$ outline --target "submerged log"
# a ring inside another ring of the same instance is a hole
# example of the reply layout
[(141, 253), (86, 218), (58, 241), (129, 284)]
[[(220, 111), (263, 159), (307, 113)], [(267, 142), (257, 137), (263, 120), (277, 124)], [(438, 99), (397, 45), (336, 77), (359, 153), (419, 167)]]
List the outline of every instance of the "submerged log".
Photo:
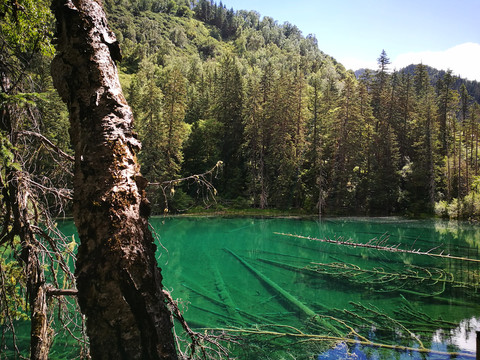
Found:
[(213, 266), (213, 273), (215, 277), (215, 281), (218, 292), (221, 299), (228, 313), (239, 325), (244, 324), (244, 321), (237, 311), (237, 307), (229, 291), (217, 266), (212, 262)]
[[(269, 287), (281, 295), (284, 300), (293, 307), (300, 311), (309, 318), (313, 319), (320, 325), (326, 328), (332, 332), (338, 335), (343, 335), (334, 326), (330, 324), (322, 318), (317, 315), (314, 311), (304, 304), (291, 294), (277, 284), (272, 280), (257, 270), (251, 265), (235, 253), (228, 249), (223, 249), (236, 258), (237, 260), (249, 270), (257, 277)], [(322, 306), (327, 312), (329, 310), (322, 305)]]
[[(198, 289), (193, 288), (185, 284), (181, 284), (186, 288), (196, 294), (203, 297), (214, 304), (224, 309), (225, 305), (222, 301), (216, 299), (215, 295), (206, 289), (198, 285), (196, 285)], [(261, 316), (249, 313), (245, 311), (240, 309), (236, 309), (241, 315), (247, 318), (256, 323), (262, 323), (266, 324), (271, 323), (271, 321)], [(244, 323), (244, 321), (241, 322)]]
[(345, 246), (357, 248), (364, 248), (395, 253), (399, 253), (419, 255), (425, 255), (431, 257), (464, 261), (469, 262), (475, 262), (480, 263), (480, 259), (468, 258), (467, 257), (455, 256), (448, 254), (444, 254), (444, 251), (437, 253), (432, 252), (439, 248), (439, 246), (433, 248), (426, 251), (423, 251), (419, 249), (405, 249), (399, 248), (400, 244), (389, 246), (385, 246), (386, 240), (378, 241), (378, 239), (373, 239), (366, 243), (355, 243), (352, 239), (346, 240), (341, 238), (339, 239), (322, 239), (306, 236), (282, 233), (275, 232), (274, 234), (308, 240)]

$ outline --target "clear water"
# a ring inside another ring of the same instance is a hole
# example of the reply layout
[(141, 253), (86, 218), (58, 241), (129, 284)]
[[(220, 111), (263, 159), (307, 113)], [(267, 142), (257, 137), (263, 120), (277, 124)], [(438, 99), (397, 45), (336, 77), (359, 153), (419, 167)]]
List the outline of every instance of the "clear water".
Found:
[[(328, 219), (321, 222), (303, 219), (217, 218), (174, 217), (153, 219), (152, 224), (159, 234), (161, 245), (157, 255), (164, 277), (164, 285), (171, 291), (174, 298), (182, 299), (185, 305), (185, 317), (193, 327), (210, 328), (253, 327), (257, 324), (289, 325), (306, 333), (318, 334), (329, 332), (328, 328), (312, 326), (313, 318), (261, 278), (265, 277), (317, 314), (334, 317), (353, 327), (361, 335), (375, 342), (418, 348), (420, 343), (412, 336), (418, 337), (426, 348), (446, 352), (475, 353), (475, 330), (480, 330), (479, 285), (480, 263), (409, 254), (396, 254), (363, 248), (342, 246), (275, 234), (278, 233), (298, 234), (317, 238), (350, 239), (357, 243), (365, 243), (375, 238), (384, 241), (383, 245), (426, 251), (439, 246), (434, 252), (475, 259), (479, 259), (480, 229), (474, 225), (436, 221), (417, 221), (394, 218), (348, 218)], [(340, 343), (332, 350), (325, 350), (322, 345), (309, 342), (299, 346), (297, 339), (267, 341), (257, 338), (253, 344), (256, 350), (240, 353), (239, 358), (266, 358), (325, 359), (386, 359), (390, 358), (413, 359), (450, 359), (446, 354), (422, 354), (411, 351), (402, 352)], [(347, 329), (337, 321), (331, 321), (341, 332), (348, 333)], [(321, 273), (305, 270), (319, 266), (311, 263), (322, 263)], [(340, 266), (349, 267), (348, 272), (340, 271)], [(275, 325), (266, 330), (280, 330)]]
[[(165, 287), (169, 289), (174, 299), (180, 299), (186, 320), (193, 329), (222, 329), (241, 328), (278, 332), (337, 336), (337, 332), (345, 335), (350, 332), (348, 326), (360, 335), (376, 343), (418, 348), (420, 343), (438, 353), (424, 354), (414, 351), (401, 351), (361, 345), (343, 341), (315, 342), (292, 336), (246, 336), (242, 346), (231, 347), (237, 359), (471, 359), (475, 353), (475, 331), (480, 331), (480, 263), (410, 254), (396, 254), (358, 247), (342, 246), (276, 234), (280, 233), (297, 234), (316, 238), (349, 239), (357, 243), (365, 243), (375, 238), (388, 246), (397, 245), (401, 248), (427, 250), (440, 246), (433, 252), (479, 260), (480, 228), (474, 225), (433, 220), (421, 221), (392, 218), (337, 218), (320, 221), (288, 218), (161, 217), (150, 220), (159, 237), (157, 257), (163, 274)], [(52, 359), (70, 358), (75, 347), (59, 337), (52, 351)], [(73, 223), (64, 222), (64, 232), (74, 233)], [(445, 352), (459, 352), (465, 355), (450, 356)], [(349, 339), (359, 338), (350, 334)]]

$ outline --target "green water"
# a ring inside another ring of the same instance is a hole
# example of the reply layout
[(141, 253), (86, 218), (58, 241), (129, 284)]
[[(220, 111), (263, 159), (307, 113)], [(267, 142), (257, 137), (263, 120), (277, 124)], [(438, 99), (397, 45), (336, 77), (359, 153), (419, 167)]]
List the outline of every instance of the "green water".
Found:
[[(320, 221), (300, 219), (268, 218), (164, 217), (150, 219), (159, 237), (157, 257), (164, 279), (164, 285), (180, 303), (187, 321), (192, 328), (244, 328), (319, 335), (326, 334), (333, 335), (336, 330), (346, 335), (348, 325), (359, 334), (377, 343), (399, 345), (418, 348), (420, 340), (426, 348), (444, 352), (459, 352), (472, 356), (475, 352), (475, 331), (480, 329), (479, 283), (480, 263), (410, 254), (389, 253), (360, 247), (343, 246), (275, 234), (284, 233), (322, 238), (351, 240), (356, 243), (366, 243), (376, 238), (385, 246), (399, 245), (402, 249), (418, 249), (425, 251), (439, 247), (431, 252), (480, 260), (480, 227), (468, 224), (429, 220), (417, 221), (394, 218), (337, 218)], [(238, 359), (465, 359), (472, 357), (437, 354), (420, 354), (414, 351), (399, 351), (341, 343), (313, 342), (294, 337), (264, 336), (249, 336), (231, 349)], [(70, 358), (73, 347), (62, 339), (52, 350), (52, 359)], [(64, 222), (62, 226), (67, 233), (74, 232), (72, 222)], [(329, 317), (327, 321), (321, 321), (311, 313)]]
[[(382, 245), (426, 251), (439, 246), (433, 253), (479, 259), (480, 234), (478, 226), (440, 221), (414, 221), (395, 218), (369, 219), (350, 218), (319, 221), (295, 219), (218, 218), (156, 218), (151, 221), (160, 237), (158, 261), (163, 270), (164, 284), (171, 291), (174, 298), (182, 299), (185, 305), (185, 317), (193, 327), (209, 328), (250, 327), (260, 323), (288, 325), (305, 332), (320, 333), (326, 330), (312, 325), (312, 318), (260, 277), (265, 277), (317, 314), (335, 317), (354, 327), (362, 335), (376, 342), (418, 347), (418, 342), (394, 321), (398, 320), (419, 338), (425, 347), (442, 351), (475, 353), (475, 330), (480, 330), (480, 307), (478, 303), (480, 292), (474, 285), (479, 283), (480, 263), (409, 254), (394, 254), (370, 249), (342, 246), (274, 234), (281, 233), (298, 234), (317, 238), (350, 239), (357, 243), (365, 243), (374, 238), (384, 241)], [(260, 360), (267, 352), (271, 358), (349, 358), (336, 352), (321, 352), (321, 346), (291, 344), (287, 341), (274, 341), (273, 345), (259, 341), (256, 345)], [(451, 358), (443, 355), (430, 356), (373, 349), (349, 349), (356, 352), (357, 358), (373, 359), (394, 358)], [(314, 263), (322, 263), (324, 272), (319, 273), (305, 270)], [(349, 266), (349, 272), (339, 273), (338, 266)], [(374, 270), (380, 271), (384, 275), (376, 275)]]

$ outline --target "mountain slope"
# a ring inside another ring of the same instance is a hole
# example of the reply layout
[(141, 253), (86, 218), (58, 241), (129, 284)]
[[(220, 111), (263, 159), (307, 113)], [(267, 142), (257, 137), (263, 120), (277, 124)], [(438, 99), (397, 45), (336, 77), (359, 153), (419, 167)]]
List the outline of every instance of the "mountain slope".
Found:
[[(476, 102), (480, 102), (480, 82), (464, 79), (459, 77), (456, 77), (451, 89), (459, 91), (463, 83), (465, 85), (469, 94)], [(427, 65), (425, 65), (428, 74), (432, 85), (436, 87), (438, 80), (442, 79), (446, 73), (446, 71), (436, 69)], [(415, 74), (415, 69), (417, 65), (413, 64), (399, 70), (398, 72), (401, 72), (413, 75)], [(366, 69), (359, 69), (355, 71), (355, 75), (358, 79), (365, 73)]]

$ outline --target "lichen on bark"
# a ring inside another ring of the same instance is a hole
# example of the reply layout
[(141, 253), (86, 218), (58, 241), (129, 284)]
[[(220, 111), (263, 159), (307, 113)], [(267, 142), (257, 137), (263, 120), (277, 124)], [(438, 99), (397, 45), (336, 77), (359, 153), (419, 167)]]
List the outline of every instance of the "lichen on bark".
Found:
[(176, 359), (171, 320), (162, 289), (162, 277), (155, 258), (156, 247), (148, 225), (148, 203), (145, 197), (144, 184), (136, 157), (140, 144), (132, 130), (133, 116), (121, 90), (115, 60), (118, 56), (118, 44), (113, 33), (108, 27), (104, 11), (96, 0), (54, 0), (52, 5), (57, 21), (57, 54), (52, 64), (52, 73), (55, 86), (68, 107), (70, 115), (70, 134), (75, 153), (74, 198), (73, 212), (81, 243), (78, 250), (76, 270), (79, 304), (87, 319), (87, 332), (90, 338), (92, 357), (100, 359)]

